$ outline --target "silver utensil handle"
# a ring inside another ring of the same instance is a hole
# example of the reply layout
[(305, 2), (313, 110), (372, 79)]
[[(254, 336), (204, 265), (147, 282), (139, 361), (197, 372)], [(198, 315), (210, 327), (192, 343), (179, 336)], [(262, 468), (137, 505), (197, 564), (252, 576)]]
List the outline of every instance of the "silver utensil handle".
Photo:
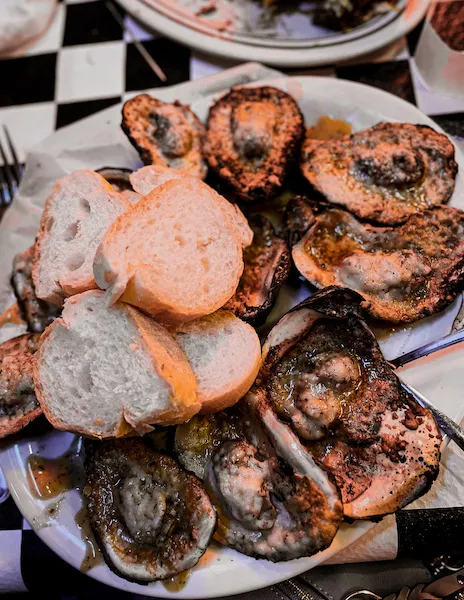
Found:
[(405, 390), (411, 394), (422, 406), (431, 410), (441, 430), (447, 435), (464, 451), (464, 429), (441, 411), (432, 403), (419, 392), (413, 388), (400, 377), (399, 377), (401, 384)]
[(464, 341), (464, 329), (461, 329), (430, 343), (390, 361), (389, 362), (397, 368), (433, 353), (444, 349)]

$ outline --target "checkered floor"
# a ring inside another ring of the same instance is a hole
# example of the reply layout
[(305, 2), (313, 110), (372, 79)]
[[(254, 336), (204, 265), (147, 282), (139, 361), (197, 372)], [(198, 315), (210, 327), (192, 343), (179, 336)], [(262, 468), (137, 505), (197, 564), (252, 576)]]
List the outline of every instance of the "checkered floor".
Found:
[[(45, 37), (21, 58), (0, 61), (0, 124), (7, 124), (23, 160), (27, 150), (56, 129), (120, 102), (130, 94), (163, 85), (150, 69), (101, 0), (67, 0), (60, 3), (55, 20)], [(29, 590), (32, 594), (42, 594), (46, 589), (48, 597), (74, 598), (78, 597), (92, 598), (108, 593), (108, 589), (68, 566), (40, 541), (23, 519), (10, 498), (0, 509), (0, 573), (9, 577), (0, 576), (0, 592)], [(427, 90), (418, 73), (412, 56), (420, 33), (420, 27), (397, 45), (396, 57), (386, 60), (378, 57), (362, 60), (355, 65), (302, 70), (297, 73), (322, 74), (370, 84), (393, 93), (415, 104), (458, 139), (464, 140), (464, 99), (445, 98)], [(211, 74), (232, 64), (194, 55), (185, 47), (144, 30), (120, 10), (123, 17), (167, 75), (169, 85)], [(111, 598), (127, 598), (128, 594), (112, 589)]]

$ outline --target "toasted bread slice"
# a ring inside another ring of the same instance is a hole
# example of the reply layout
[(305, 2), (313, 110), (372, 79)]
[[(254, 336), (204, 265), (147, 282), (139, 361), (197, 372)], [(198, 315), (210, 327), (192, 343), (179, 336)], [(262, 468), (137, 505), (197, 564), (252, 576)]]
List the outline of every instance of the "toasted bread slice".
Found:
[(260, 366), (261, 356), (261, 348), (259, 338), (254, 328), (242, 321), (231, 312), (221, 310), (212, 314), (180, 326), (175, 331), (175, 339), (186, 355), (196, 377), (198, 389), (198, 398), (202, 405), (200, 413), (204, 414), (220, 411), (234, 404), (248, 392), (256, 377)]
[[(130, 181), (135, 191), (143, 196), (147, 195), (155, 189), (168, 181), (184, 179), (186, 177), (191, 177), (187, 173), (158, 165), (149, 165), (141, 168), (130, 175)], [(222, 196), (218, 194), (208, 186), (216, 199), (218, 204), (229, 219), (233, 222), (241, 241), (243, 247), (247, 247), (252, 243), (253, 237), (253, 233), (248, 224), (247, 220), (237, 205), (229, 202)]]
[(152, 430), (154, 424), (168, 425), (185, 421), (192, 417), (201, 407), (197, 399), (195, 377), (185, 356), (173, 338), (164, 328), (135, 309), (122, 303), (108, 308), (106, 296), (102, 291), (90, 291), (73, 297), (65, 302), (62, 318), (58, 318), (44, 333), (41, 340), (34, 371), (34, 379), (37, 397), (48, 420), (57, 428), (97, 438), (108, 438), (135, 433), (142, 434)]
[(46, 202), (36, 246), (32, 275), (37, 297), (59, 306), (63, 304), (64, 298), (97, 287), (92, 270), (95, 252), (106, 230), (114, 220), (131, 206), (130, 202), (115, 190), (103, 177), (92, 171), (80, 170), (58, 180)]
[(117, 219), (106, 233), (95, 257), (94, 269), (95, 279), (100, 288), (109, 290), (112, 302), (119, 300), (135, 305), (148, 314), (163, 322), (174, 324), (195, 319), (216, 311), (234, 294), (243, 270), (243, 246), (246, 236), (251, 241), (252, 233), (246, 222), (239, 224), (233, 206), (198, 178), (186, 177), (179, 180), (170, 180), (153, 190), (129, 211)]
[(34, 356), (37, 350), (40, 334), (25, 334), (7, 341), (0, 345), (0, 438), (18, 432), (42, 413), (34, 392), (33, 371)]

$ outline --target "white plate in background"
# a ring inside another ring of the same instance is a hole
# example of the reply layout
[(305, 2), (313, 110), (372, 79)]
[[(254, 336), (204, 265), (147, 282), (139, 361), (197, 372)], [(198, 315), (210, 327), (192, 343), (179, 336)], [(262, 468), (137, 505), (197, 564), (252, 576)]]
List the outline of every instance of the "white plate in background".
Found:
[[(179, 4), (192, 3), (192, 0), (116, 0), (126, 11), (149, 28), (192, 48), (200, 52), (240, 61), (250, 60), (281, 67), (309, 67), (346, 61), (377, 50), (397, 40), (413, 29), (425, 16), (430, 0), (399, 0), (398, 7), (376, 17), (346, 33), (334, 32), (312, 25), (304, 15), (291, 17), (286, 24), (290, 33), (286, 36), (280, 28), (277, 34), (270, 37), (250, 33), (219, 31), (200, 22), (179, 9)], [(255, 0), (250, 0), (245, 3), (253, 6)]]

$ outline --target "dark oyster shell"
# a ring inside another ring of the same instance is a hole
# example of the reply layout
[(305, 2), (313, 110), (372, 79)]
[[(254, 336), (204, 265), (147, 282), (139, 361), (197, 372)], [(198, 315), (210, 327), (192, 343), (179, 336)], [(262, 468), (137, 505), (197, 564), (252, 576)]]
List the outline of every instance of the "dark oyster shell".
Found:
[(296, 102), (291, 96), (276, 88), (265, 86), (252, 88), (236, 88), (219, 99), (210, 109), (207, 126), (208, 127), (204, 147), (204, 154), (211, 168), (224, 180), (228, 182), (239, 196), (246, 200), (268, 199), (276, 195), (282, 187), (293, 163), (297, 157), (304, 132), (304, 120)]
[(131, 184), (130, 180), (130, 176), (133, 171), (129, 169), (124, 168), (108, 167), (103, 167), (95, 171), (98, 173), (112, 185), (114, 189), (118, 192), (122, 192), (127, 190), (134, 191)]
[(21, 314), (27, 324), (28, 330), (34, 333), (42, 333), (45, 329), (54, 319), (60, 315), (61, 309), (53, 304), (46, 302), (37, 298), (34, 285), (32, 279), (32, 266), (35, 249), (34, 244), (22, 253), (17, 254), (13, 261), (13, 270), (11, 278), (11, 284), (16, 297)]
[(184, 471), (173, 458), (151, 450), (139, 439), (123, 439), (110, 441), (86, 442), (85, 470), (87, 477), (86, 495), (91, 525), (109, 567), (119, 575), (129, 580), (144, 583), (167, 578), (193, 567), (205, 551), (216, 525), (216, 513), (199, 480), (193, 475)]
[(373, 518), (392, 512), (404, 506), (425, 492), (438, 473), (440, 453), (441, 434), (431, 412), (423, 408), (403, 390), (397, 378), (383, 357), (374, 336), (359, 315), (361, 296), (347, 289), (332, 287), (319, 292), (290, 311), (272, 329), (263, 347), (263, 365), (259, 378), (258, 393), (263, 393), (280, 418), (296, 431), (316, 458), (332, 473), (342, 493), (345, 516), (352, 518)]
[(309, 137), (303, 145), (300, 167), (304, 177), (330, 202), (345, 207), (357, 217), (388, 225), (403, 223), (414, 213), (447, 202), (453, 193), (458, 166), (454, 159), (454, 147), (447, 137), (426, 126), (403, 123), (379, 123), (373, 127), (346, 137), (315, 144)]
[(145, 164), (156, 164), (187, 172), (204, 180), (207, 170), (202, 154), (202, 147), (205, 128), (190, 108), (177, 101), (171, 104), (163, 102), (147, 94), (140, 94), (126, 102), (123, 107), (121, 127), (139, 153)]
[(35, 395), (33, 377), (34, 355), (38, 348), (40, 334), (26, 334), (7, 341), (0, 345), (0, 438), (18, 432), (33, 420), (43, 413)]
[(327, 547), (331, 542), (341, 522), (343, 513), (338, 490), (293, 433), (278, 420), (261, 393), (251, 393), (237, 405), (220, 413), (194, 418), (187, 423), (177, 427), (175, 450), (182, 464), (205, 478), (205, 485), (218, 511), (218, 526), (214, 539), (245, 554), (274, 561), (281, 561), (311, 555)]
[(455, 299), (464, 276), (464, 212), (452, 207), (437, 207), (411, 215), (407, 222), (396, 228), (378, 227), (362, 223), (349, 213), (325, 204), (305, 203), (303, 199), (299, 198), (290, 202), (287, 211), (286, 222), (289, 235), (294, 240), (300, 235), (301, 213), (304, 212), (309, 229), (301, 240), (292, 249), (292, 257), (299, 272), (311, 283), (320, 288), (334, 284), (349, 287), (361, 293), (365, 301), (362, 306), (375, 318), (397, 323), (413, 321), (442, 310)]
[(143, 197), (133, 189), (130, 179), (130, 175), (134, 172), (129, 169), (110, 167), (104, 167), (95, 171), (100, 174), (103, 178), (111, 184), (113, 188), (133, 204), (135, 204)]
[(277, 235), (270, 220), (261, 215), (257, 215), (249, 220), (249, 224), (254, 234), (253, 243), (244, 250), (244, 271), (235, 294), (226, 304), (224, 308), (232, 311), (238, 317), (256, 326), (264, 323), (280, 288), (287, 278), (289, 273), (291, 264), (288, 246), (284, 239)]

